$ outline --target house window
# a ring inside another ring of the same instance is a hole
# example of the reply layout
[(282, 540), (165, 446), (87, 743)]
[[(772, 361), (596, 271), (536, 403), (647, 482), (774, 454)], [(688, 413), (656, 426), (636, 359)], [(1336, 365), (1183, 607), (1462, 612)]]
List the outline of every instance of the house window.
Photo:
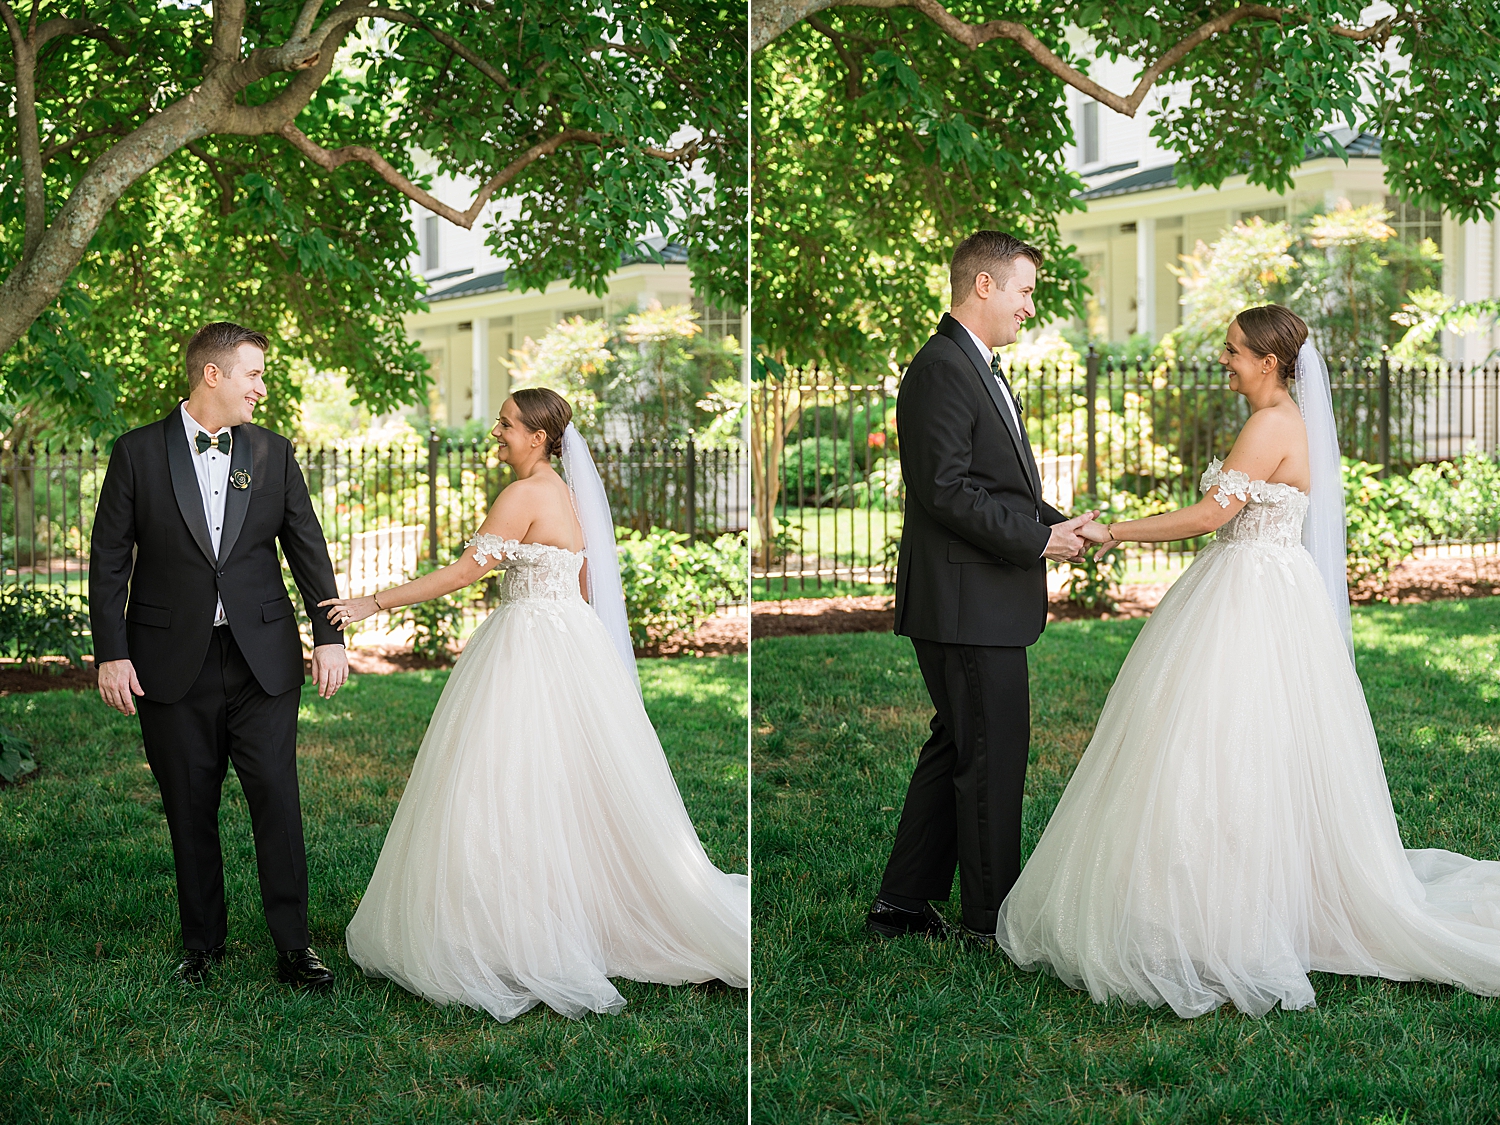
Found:
[(1442, 250), (1442, 215), (1440, 211), (1426, 210), (1400, 200), (1393, 196), (1386, 196), (1385, 207), (1392, 215), (1390, 224), (1401, 238), (1418, 245), (1425, 239), (1431, 239), (1438, 250)]
[(1283, 205), (1247, 210), (1239, 212), (1238, 219), (1239, 223), (1247, 223), (1254, 218), (1259, 218), (1266, 224), (1284, 222), (1287, 217), (1287, 207)]
[(1097, 163), (1100, 158), (1098, 103), (1092, 100), (1085, 100), (1081, 106), (1081, 137), (1080, 158), (1083, 165)]
[(440, 255), (439, 218), (435, 216), (428, 216), (423, 220), (422, 257), (422, 267), (424, 271), (430, 271), (438, 269), (440, 264)]
[(741, 311), (737, 309), (722, 309), (707, 303), (695, 295), (692, 300), (692, 308), (698, 315), (698, 322), (703, 331), (704, 337), (708, 339), (721, 339), (725, 337), (733, 337), (738, 338), (742, 330)]

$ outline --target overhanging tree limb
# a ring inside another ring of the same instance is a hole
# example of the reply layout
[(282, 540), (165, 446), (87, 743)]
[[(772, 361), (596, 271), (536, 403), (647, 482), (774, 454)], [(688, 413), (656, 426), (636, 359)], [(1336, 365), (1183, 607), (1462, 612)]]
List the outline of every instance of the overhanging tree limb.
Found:
[[(1091, 98), (1128, 117), (1133, 117), (1156, 82), (1202, 43), (1244, 21), (1254, 19), (1281, 22), (1288, 19), (1304, 19), (1289, 10), (1260, 4), (1239, 5), (1205, 22), (1145, 68), (1133, 92), (1124, 97), (1106, 89), (1056, 55), (1024, 24), (1002, 19), (973, 24), (954, 15), (937, 0), (776, 0), (752, 6), (752, 49), (759, 50), (797, 22), (810, 19), (815, 13), (833, 7), (855, 7), (881, 9), (909, 8), (920, 12), (954, 41), (973, 50), (996, 39), (1016, 42), (1043, 68)], [(1347, 28), (1336, 25), (1325, 28), (1330, 34), (1359, 41), (1372, 40), (1382, 44), (1393, 26), (1393, 17), (1387, 17), (1367, 28)]]
[[(279, 134), (317, 165), (329, 171), (351, 162), (365, 163), (375, 170), (385, 182), (426, 209), (465, 229), (470, 229), (496, 191), (508, 184), (535, 161), (571, 143), (602, 145), (607, 142), (604, 135), (596, 132), (574, 129), (564, 130), (532, 146), (483, 185), (465, 212), (444, 203), (412, 182), (376, 151), (364, 145), (349, 145), (331, 151), (316, 144), (289, 122), (278, 130)], [(692, 161), (701, 143), (695, 140), (675, 150), (648, 148), (642, 150), (648, 155), (671, 162)]]

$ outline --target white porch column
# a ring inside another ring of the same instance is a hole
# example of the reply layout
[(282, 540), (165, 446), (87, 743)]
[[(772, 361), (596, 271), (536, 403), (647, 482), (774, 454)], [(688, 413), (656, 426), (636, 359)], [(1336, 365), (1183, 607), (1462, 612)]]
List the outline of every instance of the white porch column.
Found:
[(477, 317), (473, 322), (471, 376), (472, 418), (489, 420), (488, 396), (490, 361), (490, 326), (488, 318)]
[(1137, 220), (1136, 239), (1136, 331), (1154, 338), (1156, 329), (1156, 220), (1151, 217)]

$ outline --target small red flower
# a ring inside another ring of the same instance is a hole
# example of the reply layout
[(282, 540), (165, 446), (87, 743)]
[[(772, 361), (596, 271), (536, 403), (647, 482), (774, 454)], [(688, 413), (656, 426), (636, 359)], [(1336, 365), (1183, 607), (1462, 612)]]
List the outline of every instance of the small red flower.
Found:
[(876, 449), (883, 449), (886, 445), (886, 435), (882, 432), (870, 432), (867, 437), (868, 447)]

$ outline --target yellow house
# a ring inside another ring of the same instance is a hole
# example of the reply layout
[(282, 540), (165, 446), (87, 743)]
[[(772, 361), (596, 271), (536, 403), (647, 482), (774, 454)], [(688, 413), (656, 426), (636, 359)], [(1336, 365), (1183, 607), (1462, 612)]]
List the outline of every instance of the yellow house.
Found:
[[(430, 363), (434, 384), (431, 407), (434, 422), (455, 427), (470, 419), (492, 417), (508, 392), (511, 355), (527, 338), (538, 339), (559, 321), (577, 316), (595, 320), (651, 306), (692, 305), (706, 336), (747, 339), (748, 316), (739, 310), (722, 311), (695, 298), (685, 249), (659, 238), (645, 240), (663, 259), (659, 264), (645, 255), (626, 261), (610, 276), (603, 298), (575, 288), (567, 281), (553, 282), (542, 291), (519, 292), (507, 286), (505, 265), (485, 245), (486, 232), (497, 219), (515, 216), (514, 200), (492, 200), (473, 227), (466, 231), (417, 206), (410, 209), (419, 247), (411, 267), (428, 281), (428, 312), (408, 315), (405, 327)], [(439, 176), (434, 192), (441, 199), (471, 198), (476, 185)]]
[[(1417, 241), (1430, 237), (1443, 254), (1442, 289), (1460, 302), (1500, 296), (1500, 222), (1465, 222), (1441, 213), (1419, 209), (1395, 198), (1386, 182), (1378, 136), (1333, 128), (1293, 173), (1293, 187), (1283, 195), (1247, 183), (1244, 176), (1230, 177), (1219, 189), (1182, 187), (1177, 184), (1173, 154), (1158, 147), (1150, 132), (1153, 111), (1166, 96), (1180, 101), (1187, 88), (1170, 84), (1155, 91), (1134, 119), (1124, 117), (1077, 93), (1070, 111), (1076, 140), (1068, 158), (1089, 187), (1078, 197), (1087, 209), (1058, 218), (1063, 241), (1074, 244), (1089, 272), (1089, 327), (1099, 336), (1118, 342), (1139, 331), (1155, 340), (1181, 322), (1179, 281), (1169, 270), (1200, 241), (1210, 245), (1237, 222), (1259, 215), (1268, 221), (1293, 219), (1311, 209), (1333, 208), (1341, 198), (1356, 206), (1382, 202), (1392, 213), (1397, 236)], [(1450, 359), (1471, 362), (1485, 359), (1500, 342), (1499, 324), (1491, 331), (1458, 338), (1444, 334), (1444, 352)], [(1105, 86), (1125, 90), (1135, 83), (1131, 62), (1102, 59), (1096, 75)], [(1340, 157), (1329, 137), (1341, 144), (1349, 160)]]

